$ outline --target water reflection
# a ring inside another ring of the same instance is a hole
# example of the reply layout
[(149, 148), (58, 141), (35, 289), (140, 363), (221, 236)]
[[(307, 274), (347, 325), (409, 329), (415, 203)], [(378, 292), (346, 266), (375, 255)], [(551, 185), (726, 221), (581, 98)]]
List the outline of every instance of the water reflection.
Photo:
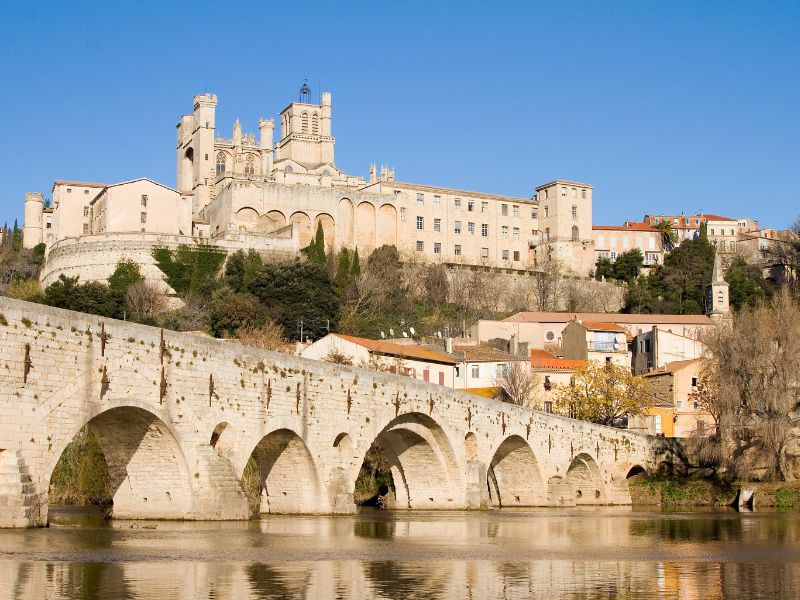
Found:
[(101, 516), (79, 511), (63, 511), (48, 530), (0, 530), (0, 599), (85, 598), (177, 599), (222, 598), (613, 598), (714, 599), (732, 597), (795, 597), (800, 584), (800, 516), (792, 513), (738, 513), (732, 512), (646, 513), (617, 508), (456, 513), (364, 512), (357, 517), (305, 517), (271, 516), (258, 521), (222, 523), (159, 522), (104, 522)]

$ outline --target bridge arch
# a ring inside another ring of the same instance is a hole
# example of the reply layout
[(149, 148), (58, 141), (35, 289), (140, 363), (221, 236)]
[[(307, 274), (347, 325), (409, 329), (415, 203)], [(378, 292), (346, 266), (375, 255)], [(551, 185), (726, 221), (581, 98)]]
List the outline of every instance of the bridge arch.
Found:
[(259, 488), (261, 497), (259, 513), (279, 513), (298, 514), (324, 512), (327, 507), (320, 506), (321, 486), (316, 464), (304, 440), (294, 430), (287, 428), (281, 428), (272, 431), (261, 438), (255, 446), (251, 455), (256, 465), (259, 478)]
[(588, 453), (579, 453), (572, 461), (566, 473), (566, 479), (573, 490), (575, 504), (606, 504), (606, 492), (602, 472), (594, 459)]
[(109, 488), (113, 498), (113, 517), (118, 518), (184, 518), (191, 512), (191, 481), (184, 454), (178, 442), (179, 437), (163, 418), (146, 408), (130, 404), (123, 404), (98, 410), (87, 419), (76, 423), (70, 434), (58, 443), (59, 450), (45, 473), (44, 483), (49, 487), (53, 473), (67, 446), (85, 426), (95, 435), (108, 468)]
[(538, 462), (528, 442), (519, 435), (510, 435), (500, 444), (494, 454), (490, 463), (488, 477), (491, 502), (501, 507), (516, 506), (535, 506), (545, 504), (546, 492)]
[(373, 441), (378, 442), (384, 450), (390, 466), (396, 494), (396, 507), (402, 509), (443, 509), (461, 505), (463, 492), (462, 477), (453, 447), (447, 434), (441, 426), (430, 416), (417, 412), (411, 412), (399, 416), (390, 421), (360, 452), (360, 460), (351, 478), (354, 487), (355, 479), (366, 452)]

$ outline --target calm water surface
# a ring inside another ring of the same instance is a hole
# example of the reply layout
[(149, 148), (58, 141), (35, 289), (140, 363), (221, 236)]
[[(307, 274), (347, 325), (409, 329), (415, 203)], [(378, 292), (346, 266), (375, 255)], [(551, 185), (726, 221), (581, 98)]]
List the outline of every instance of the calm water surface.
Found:
[(107, 525), (93, 512), (82, 510), (51, 511), (50, 529), (0, 531), (0, 598), (44, 599), (55, 598), (217, 599), (228, 598), (677, 598), (800, 598), (800, 513), (644, 512), (623, 508), (482, 511), (478, 512), (389, 512), (365, 511), (354, 517), (270, 516), (259, 521), (214, 523), (117, 521)]

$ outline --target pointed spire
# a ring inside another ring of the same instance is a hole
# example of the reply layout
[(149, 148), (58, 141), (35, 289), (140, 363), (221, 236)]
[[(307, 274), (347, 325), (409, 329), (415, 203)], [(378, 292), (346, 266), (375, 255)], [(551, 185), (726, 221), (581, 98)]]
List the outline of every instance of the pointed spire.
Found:
[(721, 265), (720, 257), (720, 253), (715, 250), (714, 262), (712, 274), (712, 284), (726, 283), (724, 277), (724, 272)]

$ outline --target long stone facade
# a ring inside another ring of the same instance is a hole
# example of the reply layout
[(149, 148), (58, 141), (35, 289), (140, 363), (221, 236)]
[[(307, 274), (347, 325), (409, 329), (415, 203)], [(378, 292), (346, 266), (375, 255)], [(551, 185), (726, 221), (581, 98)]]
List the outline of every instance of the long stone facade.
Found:
[(108, 464), (114, 498), (113, 516), (121, 518), (244, 519), (250, 514), (240, 481), (251, 455), (261, 475), (261, 513), (353, 513), (355, 482), (367, 450), (377, 439), (390, 460), (398, 509), (462, 509), (498, 506), (570, 506), (576, 504), (628, 504), (630, 500), (626, 478), (629, 472), (658, 469), (657, 439), (534, 411), (402, 377), (273, 353), (231, 343), (0, 298), (0, 522), (4, 526), (39, 526), (47, 521), (49, 481), (65, 447), (86, 424), (97, 436)]

